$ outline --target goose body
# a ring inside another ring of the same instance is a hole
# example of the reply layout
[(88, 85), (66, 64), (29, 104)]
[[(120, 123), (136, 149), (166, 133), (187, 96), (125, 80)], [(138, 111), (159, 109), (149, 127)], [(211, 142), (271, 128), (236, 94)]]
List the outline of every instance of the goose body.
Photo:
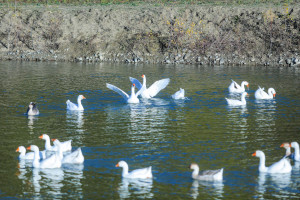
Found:
[(177, 99), (185, 99), (185, 90), (181, 88), (180, 89), (180, 90), (173, 94), (171, 97), (176, 100)]
[(192, 178), (198, 180), (207, 180), (205, 181), (222, 180), (223, 178), (223, 168), (216, 170), (205, 170), (199, 173), (199, 166), (197, 164), (193, 163), (189, 166), (191, 167), (189, 168), (193, 170), (192, 174)]
[(256, 152), (251, 155), (260, 158), (259, 168), (259, 172), (272, 173), (290, 173), (292, 169), (292, 167), (290, 163), (286, 157), (283, 158), (277, 162), (274, 163), (268, 167), (265, 166), (265, 155), (262, 151), (258, 150)]
[[(46, 134), (42, 134), (44, 135), (39, 136), (39, 138), (45, 140), (45, 149), (48, 151), (58, 151), (58, 147), (54, 145), (52, 147), (50, 143), (50, 137)], [(62, 152), (70, 151), (72, 150), (72, 146), (71, 144), (72, 140), (68, 140), (68, 141), (61, 142), (60, 141), (61, 145)]]
[(300, 161), (300, 157), (299, 144), (297, 142), (293, 142), (289, 145), (293, 148), (294, 148), (295, 151), (292, 155), (292, 159), (296, 161)]
[(26, 114), (31, 116), (35, 115), (39, 115), (39, 111), (37, 107), (36, 103), (30, 102), (30, 103), (27, 109)]
[(135, 84), (132, 84), (131, 91), (131, 95), (129, 95), (125, 92), (119, 88), (111, 84), (107, 83), (106, 84), (107, 88), (108, 88), (116, 92), (122, 96), (127, 103), (139, 103), (139, 99), (137, 97), (140, 95), (141, 91), (140, 89), (136, 94), (135, 91)]
[[(20, 146), (16, 149), (17, 150), (15, 151), (20, 153), (19, 158), (21, 160), (33, 160), (34, 158), (34, 152), (30, 152), (26, 153), (26, 148), (24, 146)], [(39, 159), (45, 159), (46, 157), (46, 151), (39, 151), (38, 158)]]
[(240, 84), (242, 85), (240, 85), (233, 80), (232, 79), (232, 83), (229, 85), (228, 89), (230, 94), (231, 93), (241, 93), (245, 92), (245, 86), (249, 87), (249, 83), (246, 81), (244, 81)]
[(146, 168), (132, 170), (131, 172), (128, 172), (128, 165), (125, 161), (121, 161), (115, 166), (118, 167), (122, 167), (123, 169), (122, 173), (122, 177), (127, 178), (142, 178), (140, 179), (148, 178), (152, 178), (152, 168), (151, 166)]
[(141, 94), (142, 98), (151, 98), (155, 96), (163, 89), (169, 84), (170, 80), (169, 78), (163, 79), (156, 81), (148, 88), (147, 89), (146, 82), (146, 76), (144, 75), (142, 75), (143, 81), (142, 85), (137, 79), (130, 77), (129, 78), (132, 83), (135, 84), (138, 89), (141, 90)]
[(248, 96), (247, 92), (243, 92), (241, 96), (241, 100), (231, 99), (225, 98), (227, 102), (228, 105), (233, 106), (239, 106), (246, 105), (246, 100), (245, 98), (247, 94)]
[(53, 139), (53, 142), (56, 147), (57, 145), (58, 150), (61, 160), (62, 163), (76, 164), (80, 164), (84, 162), (84, 157), (82, 153), (81, 148), (79, 148), (76, 150), (72, 152), (67, 154), (63, 154), (62, 151), (61, 146), (62, 148), (61, 142), (57, 139)]
[(39, 148), (35, 145), (31, 145), (26, 149), (31, 150), (34, 152), (34, 156), (33, 163), (32, 163), (34, 168), (60, 168), (61, 166), (61, 161), (58, 155), (56, 154), (51, 155), (50, 157), (46, 158), (41, 161), (39, 161)]
[(275, 88), (270, 88), (268, 89), (268, 93), (267, 93), (263, 90), (265, 89), (260, 87), (256, 90), (255, 94), (255, 98), (258, 99), (271, 99), (275, 98), (276, 93), (274, 89)]
[(77, 111), (81, 111), (84, 110), (84, 109), (81, 102), (82, 99), (86, 99), (83, 95), (79, 95), (77, 99), (77, 104), (74, 103), (69, 100), (66, 101), (67, 106), (67, 110)]

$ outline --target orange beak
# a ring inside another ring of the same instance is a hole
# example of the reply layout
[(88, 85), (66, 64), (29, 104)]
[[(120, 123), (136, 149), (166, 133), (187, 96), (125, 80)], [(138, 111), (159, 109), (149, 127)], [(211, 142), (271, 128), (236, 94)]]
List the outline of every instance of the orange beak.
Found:
[(249, 88), (249, 84), (247, 84), (248, 89)]
[(83, 96), (82, 97), (83, 99), (87, 99)]
[(134, 88), (135, 86), (135, 84), (133, 83)]
[(56, 139), (50, 139), (54, 142)]
[(274, 93), (273, 96), (275, 98), (276, 93)]
[(247, 95), (248, 96), (249, 96), (248, 92)]
[(256, 156), (256, 152), (255, 151), (252, 155), (252, 156)]
[(16, 150), (16, 152), (19, 152), (19, 146)]
[(282, 143), (280, 147), (284, 147), (284, 143), (283, 145)]
[(26, 148), (28, 149), (26, 150), (31, 150), (31, 146), (30, 146)]
[(119, 167), (119, 163), (114, 166)]
[(143, 73), (142, 78), (144, 78), (144, 74)]
[(42, 135), (38, 137), (41, 139), (43, 139), (43, 135)]

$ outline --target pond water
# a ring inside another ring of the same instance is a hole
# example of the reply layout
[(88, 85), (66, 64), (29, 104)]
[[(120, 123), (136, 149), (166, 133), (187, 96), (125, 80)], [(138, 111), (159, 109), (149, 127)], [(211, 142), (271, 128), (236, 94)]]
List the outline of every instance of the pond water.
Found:
[[(0, 88), (0, 153), (0, 198), (35, 199), (138, 199), (142, 198), (159, 199), (248, 199), (300, 198), (300, 164), (291, 162), (293, 169), (290, 174), (278, 175), (265, 175), (258, 172), (259, 159), (250, 155), (259, 149), (265, 152), (267, 166), (281, 159), (286, 151), (279, 146), (284, 142), (300, 141), (300, 91), (300, 71), (296, 69), (264, 67), (233, 67), (223, 66), (219, 67), (188, 65), (147, 65), (113, 64), (102, 63), (98, 64), (25, 62), (0, 62), (1, 83)], [(45, 133), (61, 141), (72, 140), (73, 149), (81, 147), (85, 160), (83, 165), (64, 165), (58, 169), (39, 170), (31, 168), (31, 163), (19, 162), (16, 148), (21, 145), (27, 147), (31, 144), (35, 144), (43, 151), (45, 142), (37, 137)], [(148, 87), (155, 81), (167, 77), (171, 79), (170, 84), (154, 98), (147, 100), (142, 100), (140, 104), (129, 105), (124, 102), (120, 95), (106, 88), (106, 83), (111, 83), (128, 92), (130, 88), (129, 76), (142, 80), (141, 74), (146, 74)], [(225, 97), (230, 97), (227, 89), (232, 79), (240, 83), (245, 80), (250, 83), (246, 106), (233, 108), (226, 105)], [(189, 165), (194, 162), (200, 165), (200, 170), (224, 168), (223, 181), (217, 182), (193, 181)], [(130, 180), (121, 178), (121, 169), (114, 166), (122, 159), (129, 164), (129, 170), (152, 166), (153, 180)], [(257, 101), (253, 97), (258, 85), (265, 88), (274, 87), (277, 93), (275, 100)], [(81, 112), (66, 112), (66, 102), (67, 98), (74, 102), (80, 93), (87, 98), (82, 101), (85, 110)], [(40, 112), (40, 116), (30, 117), (24, 115), (30, 101), (37, 102)], [(187, 100), (173, 100), (169, 97), (180, 88), (185, 88)]]

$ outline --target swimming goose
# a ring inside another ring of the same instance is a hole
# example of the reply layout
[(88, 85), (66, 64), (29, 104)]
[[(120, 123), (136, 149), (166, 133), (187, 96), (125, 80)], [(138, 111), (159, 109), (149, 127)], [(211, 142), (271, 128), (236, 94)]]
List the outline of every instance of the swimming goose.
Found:
[[(17, 150), (15, 151), (20, 153), (19, 158), (21, 160), (33, 160), (34, 158), (34, 152), (30, 152), (26, 153), (26, 148), (24, 146), (20, 146), (16, 149)], [(40, 158), (45, 159), (46, 157), (46, 151), (39, 151), (38, 158), (39, 160)]]
[(57, 139), (52, 139), (54, 145), (58, 147), (59, 154), (61, 158), (61, 162), (64, 163), (76, 164), (80, 164), (84, 162), (84, 157), (82, 153), (81, 148), (79, 148), (76, 150), (70, 153), (64, 155), (63, 156), (61, 146), (62, 148), (61, 142)]
[(284, 158), (287, 157), (289, 157), (290, 159), (291, 153), (291, 147), (289, 143), (283, 143), (283, 145), (282, 143), (280, 147), (287, 149), (286, 150), (286, 152)]
[(199, 173), (199, 168), (198, 164), (192, 163), (189, 168), (193, 170), (192, 174), (192, 178), (195, 179), (200, 180), (204, 180), (208, 181), (213, 180), (222, 180), (223, 178), (223, 168), (216, 170), (205, 170)]
[[(58, 151), (58, 147), (54, 145), (55, 146), (51, 146), (50, 141), (50, 137), (46, 134), (42, 134), (44, 135), (39, 136), (39, 138), (45, 140), (45, 149), (48, 151)], [(72, 140), (68, 140), (68, 141), (61, 142), (62, 147), (61, 147), (63, 152), (67, 151), (71, 151), (72, 149), (72, 148), (71, 144)]]
[(290, 163), (286, 157), (283, 158), (277, 162), (273, 163), (271, 166), (267, 167), (265, 165), (265, 155), (262, 151), (258, 150), (251, 155), (254, 156), (261, 158), (260, 159), (259, 168), (259, 172), (274, 173), (290, 173), (292, 169), (292, 167)]
[(77, 105), (74, 103), (73, 103), (69, 100), (66, 101), (67, 106), (67, 110), (77, 111), (81, 111), (84, 110), (84, 109), (81, 102), (82, 99), (86, 99), (83, 95), (79, 95), (77, 99)]
[(131, 94), (130, 96), (125, 92), (119, 88), (111, 84), (107, 83), (106, 84), (107, 88), (108, 88), (116, 92), (122, 96), (127, 103), (139, 103), (139, 99), (137, 97), (140, 95), (141, 91), (140, 89), (136, 94), (135, 91), (135, 84), (132, 84), (131, 90)]
[(263, 90), (265, 89), (260, 87), (256, 90), (255, 94), (255, 98), (258, 99), (271, 99), (275, 98), (276, 93), (274, 89), (275, 88), (270, 88), (268, 89), (268, 93), (267, 93)]
[(152, 178), (152, 168), (151, 166), (146, 168), (132, 170), (131, 172), (128, 172), (128, 165), (125, 161), (121, 161), (115, 166), (118, 167), (122, 167), (123, 169), (122, 173), (122, 177), (127, 178)]
[(58, 155), (56, 154), (54, 154), (47, 158), (41, 161), (39, 161), (39, 148), (35, 145), (31, 145), (26, 149), (29, 150), (30, 150), (34, 152), (33, 167), (36, 168), (60, 168), (61, 166), (61, 161)]
[(232, 83), (228, 86), (230, 87), (228, 87), (229, 93), (241, 93), (245, 92), (245, 84), (249, 89), (249, 83), (247, 81), (243, 81), (241, 84), (241, 86), (238, 84), (233, 80), (232, 79)]
[(137, 79), (130, 77), (129, 78), (131, 82), (135, 84), (138, 89), (142, 90), (141, 94), (142, 98), (151, 98), (155, 96), (163, 89), (169, 84), (170, 80), (169, 78), (159, 80), (155, 82), (148, 88), (147, 89), (146, 82), (146, 76), (144, 75), (142, 75), (143, 80), (143, 84), (140, 83)]
[(241, 96), (241, 100), (231, 99), (225, 98), (228, 104), (228, 105), (233, 106), (239, 106), (246, 105), (246, 98), (245, 100), (246, 94), (248, 97), (248, 93), (247, 92), (243, 92)]
[(30, 103), (26, 112), (27, 115), (39, 115), (39, 111), (37, 107), (36, 103), (30, 102)]
[(177, 99), (185, 99), (185, 90), (181, 88), (180, 89), (180, 90), (173, 94), (171, 97), (176, 100)]
[(297, 142), (293, 142), (289, 145), (296, 150), (295, 151), (292, 155), (291, 158), (292, 159), (296, 161), (300, 161), (300, 157), (299, 144)]

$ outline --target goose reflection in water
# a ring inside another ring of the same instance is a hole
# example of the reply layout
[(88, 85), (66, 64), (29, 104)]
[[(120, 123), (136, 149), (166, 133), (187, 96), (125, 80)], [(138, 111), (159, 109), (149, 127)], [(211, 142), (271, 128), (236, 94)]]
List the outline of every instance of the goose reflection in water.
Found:
[[(275, 124), (276, 108), (277, 108), (276, 104), (276, 100), (275, 99), (273, 100), (255, 100), (256, 105), (255, 103), (256, 108), (255, 118), (257, 126), (256, 126), (258, 130), (262, 130), (263, 129), (274, 132), (275, 126), (276, 128)], [(264, 131), (263, 134), (265, 134)]]
[(66, 118), (67, 116), (67, 122), (72, 126), (76, 126), (79, 132), (82, 132), (83, 131), (82, 128), (84, 124), (83, 116), (84, 112), (82, 111), (69, 111), (68, 109), (67, 113)]
[(32, 170), (33, 176), (32, 175), (34, 190), (36, 193), (40, 193), (43, 189), (47, 190), (47, 193), (51, 195), (62, 195), (62, 194), (61, 190), (64, 185), (63, 183), (64, 177), (64, 173), (62, 169), (61, 168), (49, 169), (43, 169), (33, 168), (33, 172)]
[[(167, 122), (169, 109), (168, 106), (164, 106), (167, 102), (164, 100), (157, 99), (151, 98), (153, 99), (142, 100), (143, 102), (138, 104), (130, 104), (120, 107), (110, 106), (105, 109), (106, 113), (107, 120), (106, 125), (106, 129), (110, 132), (120, 132), (120, 129), (124, 131), (129, 137), (136, 141), (147, 138), (150, 139), (163, 139), (164, 135), (163, 132), (164, 124)], [(146, 102), (144, 105), (144, 100)]]
[(138, 198), (153, 198), (154, 194), (151, 191), (153, 186), (153, 180), (151, 179), (136, 179), (122, 178), (122, 182), (119, 185), (118, 190), (120, 197), (120, 199), (125, 199), (130, 198), (131, 194), (135, 195), (133, 196), (138, 196)]
[[(276, 197), (279, 198), (286, 198), (289, 194), (288, 190), (287, 192), (286, 190), (286, 195), (284, 189), (289, 187), (291, 183), (291, 173), (279, 174), (275, 174), (259, 173), (258, 179), (257, 190), (256, 188), (258, 197), (263, 199), (266, 192), (270, 190), (275, 190), (273, 191), (280, 189), (280, 196)], [(279, 195), (279, 194), (275, 194), (278, 195)]]
[(29, 115), (27, 116), (28, 120), (28, 128), (30, 129), (30, 133), (33, 134), (34, 124), (34, 122), (38, 120), (38, 116)]
[(228, 115), (227, 113), (228, 122), (227, 122), (231, 127), (232, 125), (232, 130), (235, 132), (243, 133), (243, 134), (247, 133), (247, 130), (249, 126), (247, 116), (249, 115), (248, 110), (246, 106), (241, 106), (243, 107), (233, 108), (229, 108), (228, 111)]
[(210, 194), (215, 195), (211, 198), (214, 199), (222, 199), (223, 197), (223, 189), (224, 185), (222, 181), (205, 181), (193, 180), (192, 187), (191, 185), (190, 195), (191, 195), (193, 199), (197, 199), (199, 195), (199, 186), (204, 190), (208, 191), (207, 190), (211, 191)]

